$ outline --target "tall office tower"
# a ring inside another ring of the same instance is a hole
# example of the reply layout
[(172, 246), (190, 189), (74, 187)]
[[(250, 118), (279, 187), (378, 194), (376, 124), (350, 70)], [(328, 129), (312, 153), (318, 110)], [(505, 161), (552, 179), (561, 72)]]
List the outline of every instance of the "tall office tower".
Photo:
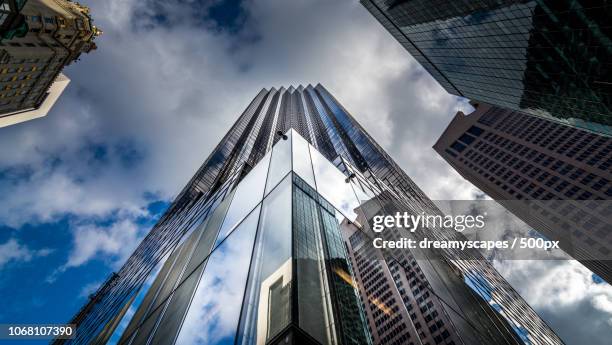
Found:
[(67, 84), (67, 78), (60, 75), (63, 68), (79, 58), (82, 53), (87, 53), (96, 48), (94, 38), (101, 33), (92, 23), (88, 8), (77, 3), (65, 0), (0, 0), (0, 128), (46, 115)]
[(563, 249), (605, 280), (612, 283), (612, 226), (610, 216), (612, 212), (612, 138), (595, 134), (568, 126), (489, 105), (472, 103), (477, 107), (475, 111), (468, 115), (458, 112), (433, 148), (464, 177), (531, 226), (552, 240), (559, 240)]
[[(340, 229), (349, 225), (365, 235), (371, 234), (368, 223), (373, 214), (403, 210), (439, 212), (436, 207), (322, 85), (296, 88), (262, 89), (122, 268), (110, 276), (71, 322), (77, 325), (76, 338), (56, 343), (95, 344), (115, 339), (120, 344), (367, 344), (371, 342), (363, 307), (371, 308), (370, 302), (395, 321), (383, 322), (390, 332), (377, 334), (376, 344), (426, 344), (428, 338), (439, 344), (561, 344), (560, 340), (495, 270), (479, 256), (413, 256), (410, 252), (383, 253), (385, 264), (418, 275), (409, 277), (423, 293), (416, 300), (419, 307), (409, 312), (428, 329), (424, 339), (416, 332), (395, 333), (416, 328), (411, 318), (395, 318), (400, 311), (383, 296), (362, 294)], [(441, 229), (431, 236), (450, 236)], [(382, 279), (370, 283), (384, 283)]]
[[(462, 341), (445, 312), (445, 305), (435, 297), (430, 287), (426, 285), (425, 275), (421, 270), (416, 259), (412, 258), (403, 260), (402, 265), (396, 260), (391, 259), (378, 249), (369, 244), (370, 238), (359, 229), (355, 222), (343, 221), (340, 226), (349, 254), (369, 327), (374, 344), (461, 344)], [(358, 217), (357, 225), (364, 221), (363, 217)], [(370, 205), (365, 205), (361, 207), (370, 207)]]
[[(362, 225), (372, 223), (371, 219), (377, 215), (394, 214), (406, 206), (397, 204), (397, 197), (386, 191), (381, 191), (376, 197), (360, 204), (356, 221), (350, 222), (345, 219), (340, 225), (349, 254), (369, 326), (375, 344), (475, 344), (481, 341), (465, 333), (465, 328), (480, 324), (490, 327), (490, 319), (502, 319), (496, 326), (517, 337), (516, 343), (529, 344), (553, 344), (562, 342), (539, 318), (536, 314), (481, 255), (475, 250), (456, 250), (380, 249), (373, 246), (372, 238), (381, 237)], [(397, 241), (404, 238), (419, 241), (430, 239), (457, 241), (467, 240), (458, 232), (427, 228), (401, 234), (389, 233), (386, 238)], [(498, 344), (514, 342), (492, 336), (487, 342)], [(426, 207), (425, 216), (441, 214), (438, 209)], [(479, 298), (473, 299), (463, 289), (466, 284)], [(456, 310), (464, 310), (464, 316), (457, 318)], [(409, 214), (419, 214), (412, 207)], [(456, 274), (460, 277), (459, 281), (452, 279)], [(482, 300), (487, 304), (477, 307)]]
[(475, 100), (552, 119), (606, 135), (612, 136), (612, 71), (609, 64), (612, 59), (612, 32), (608, 23), (612, 21), (612, 6), (608, 1), (524, 0), (483, 1), (379, 0), (361, 0), (361, 2), (376, 18), (449, 93)]

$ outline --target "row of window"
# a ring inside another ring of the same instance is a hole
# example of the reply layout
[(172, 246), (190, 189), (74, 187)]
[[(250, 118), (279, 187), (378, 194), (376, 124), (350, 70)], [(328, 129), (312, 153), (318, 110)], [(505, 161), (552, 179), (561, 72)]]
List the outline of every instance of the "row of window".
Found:
[[(599, 161), (603, 161), (604, 165), (600, 166), (600, 169), (605, 170), (610, 167), (610, 161), (604, 159), (612, 150), (612, 141), (608, 138), (590, 133), (554, 122), (516, 112), (512, 112), (506, 116), (498, 123), (494, 127), (495, 129), (508, 134), (515, 138), (521, 139), (547, 149), (567, 156), (571, 158), (575, 157), (578, 152), (581, 154), (574, 159), (581, 161), (585, 161), (588, 157), (592, 157), (586, 164), (593, 165)], [(487, 117), (487, 113), (483, 117)]]
[[(474, 163), (470, 168), (481, 167), (504, 178), (503, 173), (507, 171), (506, 179), (513, 173), (506, 168), (513, 168), (532, 179), (542, 182), (547, 181), (549, 187), (562, 179), (541, 168), (548, 168), (562, 176), (570, 175), (571, 181), (577, 181), (581, 178), (580, 183), (587, 185), (592, 184), (591, 188), (597, 191), (603, 189), (606, 194), (612, 193), (612, 190), (606, 190), (610, 183), (608, 179), (604, 177), (597, 178), (597, 176), (573, 165), (546, 155), (516, 142), (511, 141), (496, 134), (489, 132), (469, 150), (463, 156), (469, 161)], [(450, 147), (458, 152), (462, 152), (466, 147), (474, 142), (473, 138), (465, 134)], [(560, 193), (569, 183), (559, 187)], [(609, 158), (603, 164), (611, 164)], [(572, 193), (566, 197), (572, 197), (576, 193)], [(590, 191), (587, 198), (593, 195)], [(463, 162), (463, 157), (458, 160)], [(518, 157), (526, 158), (524, 160)]]
[[(475, 165), (466, 160), (465, 164), (470, 168), (502, 189), (519, 200), (524, 198), (522, 194), (516, 192), (512, 187), (513, 186), (536, 200), (553, 200), (560, 196), (582, 200), (593, 199), (593, 194), (573, 185), (567, 181), (562, 180), (557, 176), (553, 176), (544, 183), (544, 187), (539, 186), (518, 174), (509, 171), (504, 174), (505, 166), (496, 172), (500, 164), (496, 164), (487, 172), (482, 168), (490, 167), (491, 163)], [(545, 207), (532, 206), (533, 211), (537, 211), (555, 224), (562, 223), (559, 218), (550, 214), (554, 209), (562, 217), (579, 225), (581, 229), (585, 229), (593, 235), (603, 239), (608, 238), (607, 224), (595, 216), (595, 212), (600, 205), (605, 206), (604, 202), (591, 207), (592, 215), (571, 204), (562, 204), (560, 199), (555, 202), (547, 202)], [(597, 183), (598, 187), (605, 183), (609, 185), (610, 181), (602, 177)], [(593, 245), (597, 242), (586, 236), (583, 240), (589, 245)], [(543, 176), (550, 176), (546, 171), (536, 180), (544, 182)], [(574, 234), (585, 235), (583, 230), (575, 230)], [(602, 209), (598, 211), (605, 217), (608, 210)], [(612, 187), (606, 191), (607, 196), (612, 196)], [(553, 188), (555, 192), (550, 192), (547, 188)], [(565, 205), (562, 209), (555, 208)]]
[[(14, 42), (8, 42), (8, 45), (8, 46), (15, 47), (23, 47), (21, 46), (30, 47), (61, 47), (60, 45), (56, 43), (52, 43), (40, 42), (37, 44), (29, 42), (24, 43)], [(0, 46), (6, 46), (7, 44), (7, 43), (1, 42), (0, 41)]]

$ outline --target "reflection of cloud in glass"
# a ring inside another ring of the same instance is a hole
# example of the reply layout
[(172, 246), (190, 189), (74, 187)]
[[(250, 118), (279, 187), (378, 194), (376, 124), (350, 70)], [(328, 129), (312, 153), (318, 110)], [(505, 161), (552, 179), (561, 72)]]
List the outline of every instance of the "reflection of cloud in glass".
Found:
[(246, 281), (257, 222), (259, 215), (259, 207), (251, 213), (227, 239), (227, 240), (214, 251), (209, 260), (195, 294), (177, 340), (177, 344), (205, 344), (210, 345), (233, 344), (241, 306)]
[[(133, 301), (128, 310), (111, 336), (107, 343), (109, 345), (117, 344), (123, 336), (128, 337), (135, 330), (136, 324), (131, 324), (141, 320), (132, 320), (137, 311), (140, 307), (146, 295), (153, 284), (154, 280), (157, 278), (170, 255), (168, 252), (157, 264), (148, 276)], [(127, 326), (131, 326), (129, 330)], [(125, 334), (124, 332), (130, 332)]]
[(287, 134), (287, 140), (280, 139), (273, 148), (272, 153), (272, 157), (269, 169), (265, 193), (269, 193), (291, 169), (291, 147), (292, 133), (290, 130)]
[(292, 134), (293, 142), (293, 151), (292, 149), (293, 169), (295, 173), (296, 173), (305, 181), (312, 187), (316, 189), (315, 181), (310, 157), (309, 148), (309, 143), (302, 137), (297, 133)]
[(355, 181), (355, 179), (351, 179), (351, 184), (356, 194), (356, 195), (360, 202), (366, 202), (374, 198), (374, 193), (372, 193), (372, 191), (365, 189), (362, 188), (360, 184)]
[(338, 209), (348, 218), (353, 222), (357, 216), (353, 210), (358, 207), (359, 203), (349, 183), (346, 183), (346, 176), (343, 174), (331, 163), (315, 149), (311, 148), (311, 154), (318, 192), (328, 201)]
[(219, 232), (219, 236), (216, 243), (217, 246), (229, 233), (261, 200), (263, 195), (266, 178), (268, 170), (270, 154), (268, 154), (247, 174), (237, 187), (223, 224)]
[(518, 323), (516, 319), (507, 317), (504, 307), (497, 302), (498, 299), (503, 299), (499, 292), (491, 285), (487, 279), (478, 272), (472, 271), (464, 275), (464, 282), (483, 299), (489, 303), (493, 309), (503, 316), (515, 332), (525, 344), (532, 344), (528, 330)]
[[(261, 320), (266, 319), (266, 313), (262, 311), (260, 299), (263, 294), (260, 290), (265, 279), (279, 270), (285, 262), (291, 262), (292, 201), (291, 196), (291, 176), (288, 176), (276, 187), (263, 203), (259, 224), (258, 239), (255, 248), (255, 258), (252, 264), (253, 270), (251, 274), (253, 286), (247, 294), (247, 304), (245, 304), (245, 330), (241, 331), (244, 338), (238, 342), (244, 344), (256, 344), (262, 336), (265, 343), (266, 331), (260, 329), (268, 326), (260, 326)], [(291, 273), (284, 278), (291, 279)], [(284, 283), (289, 284), (289, 280)]]

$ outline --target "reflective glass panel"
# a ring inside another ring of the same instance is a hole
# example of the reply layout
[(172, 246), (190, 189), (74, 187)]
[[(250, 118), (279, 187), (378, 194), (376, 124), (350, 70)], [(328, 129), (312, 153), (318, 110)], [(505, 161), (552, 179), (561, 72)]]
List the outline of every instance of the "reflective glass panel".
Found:
[(298, 312), (299, 326), (311, 336), (322, 344), (336, 344), (332, 309), (329, 288), (325, 266), (321, 228), (320, 212), (327, 212), (320, 209), (317, 192), (296, 175), (293, 196), (293, 224), (294, 242), (297, 276)]
[(241, 321), (242, 337), (237, 343), (241, 344), (263, 344), (286, 326), (290, 322), (291, 309), (290, 304), (292, 272), (291, 251), (291, 176), (288, 176), (264, 201), (262, 208), (261, 217), (252, 268), (251, 279), (246, 297), (246, 303)]
[(218, 232), (220, 226), (232, 198), (231, 195), (223, 201), (211, 214), (205, 225), (203, 225), (203, 232), (194, 250), (194, 252), (185, 270), (182, 280), (186, 279), (204, 260), (208, 256), (210, 252)]
[(193, 232), (185, 242), (180, 247), (180, 252), (172, 268), (159, 291), (157, 296), (153, 305), (154, 309), (166, 303), (168, 298), (175, 287), (179, 278), (180, 278), (187, 262), (193, 252), (193, 248), (199, 238), (199, 232)]
[(200, 265), (197, 270), (186, 279), (182, 283), (176, 290), (171, 297), (169, 302), (154, 336), (150, 344), (158, 345), (172, 344), (177, 334), (184, 315), (189, 305), (198, 280), (200, 278), (200, 274), (204, 265)]
[(314, 188), (316, 188), (314, 174), (312, 169), (312, 165), (310, 157), (309, 149), (309, 145), (307, 141), (298, 134), (294, 134), (292, 137), (293, 151), (292, 149), (293, 167), (293, 171), (299, 175), (300, 177)]
[(266, 155), (243, 179), (236, 188), (231, 204), (228, 210), (222, 226), (217, 237), (216, 245), (218, 245), (245, 216), (260, 202), (263, 197), (264, 187), (269, 164), (270, 156)]
[(119, 342), (121, 344), (127, 344), (130, 338), (134, 335), (136, 330), (145, 319), (145, 314), (150, 312), (152, 302), (153, 302), (160, 288), (168, 274), (178, 255), (179, 250), (175, 250), (165, 262), (161, 270), (156, 276), (154, 282), (148, 290), (138, 309), (131, 320), (121, 338)]
[(205, 344), (210, 345), (233, 344), (235, 339), (251, 256), (260, 207), (257, 207), (220, 246), (215, 249), (209, 258), (206, 268), (197, 288), (177, 339), (177, 344)]
[(137, 331), (133, 341), (129, 344), (134, 345), (142, 345), (146, 344), (154, 328), (157, 323), (157, 320), (163, 309), (159, 308), (152, 313), (144, 322)]
[[(152, 285), (153, 285), (154, 281), (162, 269), (166, 260), (169, 255), (162, 259), (152, 271), (146, 281), (144, 282), (137, 295), (134, 299), (129, 309), (136, 310), (142, 304), (145, 297)], [(134, 313), (128, 311), (124, 316), (115, 330), (108, 343), (110, 345), (117, 344), (122, 334), (123, 334), (131, 320), (133, 319)], [(135, 330), (132, 327), (131, 331)]]
[[(361, 205), (362, 204), (374, 198), (374, 194), (368, 187), (365, 181), (359, 176), (355, 176), (354, 178), (350, 179), (350, 183)], [(353, 172), (355, 168), (351, 167), (349, 171)]]
[(275, 145), (272, 150), (272, 156), (266, 187), (266, 194), (268, 194), (281, 180), (291, 169), (291, 144), (292, 136), (290, 130), (287, 134), (287, 140), (280, 139)]
[(355, 209), (360, 205), (349, 183), (346, 182), (346, 176), (343, 174), (331, 163), (315, 149), (310, 146), (310, 150), (316, 182), (318, 192), (352, 221), (356, 219)]
[(371, 343), (370, 337), (366, 327), (366, 321), (357, 290), (353, 272), (345, 249), (345, 245), (340, 232), (340, 227), (337, 218), (343, 217), (339, 214), (334, 215), (326, 210), (321, 212), (323, 228), (327, 246), (327, 252), (328, 266), (331, 271), (331, 283), (334, 294), (334, 298), (337, 302), (338, 308), (337, 313), (342, 332), (340, 336), (343, 340), (343, 344), (367, 344)]

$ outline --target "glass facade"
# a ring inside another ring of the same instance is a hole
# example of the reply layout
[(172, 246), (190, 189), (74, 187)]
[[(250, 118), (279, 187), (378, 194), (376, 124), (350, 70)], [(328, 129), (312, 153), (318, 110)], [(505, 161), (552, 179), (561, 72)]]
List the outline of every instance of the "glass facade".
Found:
[[(348, 227), (367, 238), (371, 233), (369, 222), (376, 213), (407, 209), (418, 212), (435, 210), (435, 206), (324, 87), (305, 87), (273, 89), (260, 92), (125, 265), (99, 289), (73, 320), (77, 325), (77, 337), (63, 342), (75, 344), (105, 343), (112, 333), (119, 344), (340, 344), (463, 344), (525, 344), (509, 324), (519, 324), (532, 344), (559, 344), (560, 340), (496, 271), (484, 260), (462, 261), (451, 255), (415, 260), (411, 253), (382, 253), (377, 257), (359, 256), (346, 234)], [(505, 299), (498, 304), (506, 310), (519, 308), (523, 313), (499, 313), (471, 286), (473, 281), (464, 279), (471, 271), (485, 277), (493, 290)], [(409, 282), (392, 281), (383, 284), (383, 273), (392, 269), (412, 274)], [(129, 304), (135, 312), (128, 325), (117, 327), (117, 321)], [(388, 292), (408, 290), (400, 284), (411, 284), (411, 295)], [(154, 271), (155, 280), (144, 285)], [(379, 265), (369, 270), (364, 264)], [(442, 230), (434, 236), (448, 236)], [(408, 298), (415, 299), (409, 310)], [(424, 327), (418, 322), (435, 324)], [(392, 290), (380, 290), (384, 284)]]
[[(314, 184), (309, 143), (289, 130), (286, 140), (279, 141), (272, 150), (272, 154), (266, 156), (250, 171), (204, 223), (174, 250), (157, 276), (144, 300), (121, 337), (118, 344), (267, 344), (291, 340), (296, 345), (308, 340), (315, 344), (369, 344), (368, 331), (340, 232), (335, 208), (317, 193), (316, 189), (290, 169), (294, 166)], [(263, 191), (267, 184), (271, 189), (264, 198)], [(338, 169), (326, 160), (327, 169)], [(343, 279), (331, 272), (344, 272)], [(342, 181), (344, 176), (338, 171), (336, 177)], [(211, 249), (216, 234), (215, 247)]]
[(545, 0), (527, 1), (505, 0), (501, 1), (387, 0), (361, 0), (362, 3), (449, 93), (551, 119), (610, 136), (612, 132), (612, 71), (610, 65), (612, 53), (612, 33), (609, 24), (612, 20), (612, 5), (606, 1), (573, 1)]
[(244, 306), (245, 311), (241, 321), (240, 344), (265, 344), (267, 340), (277, 335), (291, 323), (291, 292), (293, 277), (292, 270), (291, 197), (291, 180), (287, 176), (276, 189), (269, 194), (264, 202), (259, 227), (259, 232), (255, 247), (255, 253), (247, 297)]

